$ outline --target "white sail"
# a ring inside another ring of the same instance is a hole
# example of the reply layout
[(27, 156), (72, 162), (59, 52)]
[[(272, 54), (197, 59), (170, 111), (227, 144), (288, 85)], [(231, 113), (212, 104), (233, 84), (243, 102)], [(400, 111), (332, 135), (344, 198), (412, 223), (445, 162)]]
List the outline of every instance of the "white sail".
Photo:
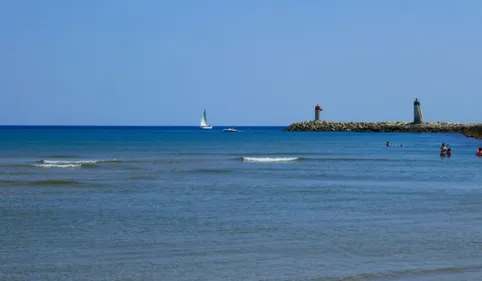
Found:
[(207, 119), (206, 110), (204, 110), (200, 124), (201, 127), (205, 127), (208, 126), (207, 121)]
[(212, 127), (213, 126), (209, 126), (207, 122), (207, 116), (206, 109), (204, 109), (204, 110), (200, 124), (200, 127), (204, 129), (211, 129)]

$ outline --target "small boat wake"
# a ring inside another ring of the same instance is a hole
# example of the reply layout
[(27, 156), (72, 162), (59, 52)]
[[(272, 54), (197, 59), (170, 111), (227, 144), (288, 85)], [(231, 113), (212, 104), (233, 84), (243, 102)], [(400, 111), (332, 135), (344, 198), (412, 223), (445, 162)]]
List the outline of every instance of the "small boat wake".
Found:
[(288, 162), (300, 160), (302, 159), (298, 157), (242, 157), (242, 160), (246, 162), (262, 162), (266, 163), (273, 162)]

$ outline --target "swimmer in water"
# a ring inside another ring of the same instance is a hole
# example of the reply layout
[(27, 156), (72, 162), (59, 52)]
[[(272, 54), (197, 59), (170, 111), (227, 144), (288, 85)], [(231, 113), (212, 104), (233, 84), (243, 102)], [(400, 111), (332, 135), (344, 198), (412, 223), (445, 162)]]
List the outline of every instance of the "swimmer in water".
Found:
[(477, 151), (476, 152), (476, 156), (482, 157), (482, 147), (479, 147)]
[(386, 143), (387, 148), (388, 147), (390, 146), (390, 142), (388, 140)]
[(450, 157), (452, 156), (452, 153), (451, 148), (448, 148), (447, 152), (447, 156)]
[(442, 143), (440, 150), (440, 156), (446, 156), (447, 152), (447, 148), (445, 144), (446, 143)]

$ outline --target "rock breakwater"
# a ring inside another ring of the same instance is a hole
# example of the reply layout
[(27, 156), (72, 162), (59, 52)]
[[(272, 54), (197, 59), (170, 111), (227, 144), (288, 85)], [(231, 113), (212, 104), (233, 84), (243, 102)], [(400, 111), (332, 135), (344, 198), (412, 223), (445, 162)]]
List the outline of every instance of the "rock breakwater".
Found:
[(463, 134), (469, 137), (473, 137), (475, 138), (482, 139), (482, 124), (477, 124), (479, 125), (475, 125), (462, 129), (462, 134)]
[[(410, 122), (342, 122), (320, 121), (306, 121), (304, 122), (297, 122), (292, 124), (285, 129), (285, 131), (299, 132), (308, 131), (314, 132), (319, 131), (341, 131), (364, 132), (409, 132), (432, 133), (440, 132), (445, 133), (463, 133), (464, 135), (476, 137), (477, 136), (482, 137), (482, 124), (467, 124), (443, 122), (428, 122), (420, 124), (414, 124)], [(480, 128), (479, 131), (474, 128)]]

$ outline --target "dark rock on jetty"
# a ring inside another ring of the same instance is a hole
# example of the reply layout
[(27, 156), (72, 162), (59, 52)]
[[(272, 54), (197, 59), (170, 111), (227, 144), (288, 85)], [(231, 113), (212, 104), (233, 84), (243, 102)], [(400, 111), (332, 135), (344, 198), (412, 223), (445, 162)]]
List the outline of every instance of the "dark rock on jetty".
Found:
[[(410, 122), (342, 122), (320, 121), (307, 121), (294, 123), (293, 123), (283, 131), (295, 131), (299, 132), (304, 131), (341, 131), (364, 132), (418, 132), (433, 133), (438, 132), (449, 133), (462, 133), (468, 136), (478, 136), (482, 137), (482, 124), (466, 124), (442, 122), (428, 122), (420, 124), (414, 124)], [(474, 128), (480, 128), (477, 130)]]
[(462, 129), (462, 134), (467, 135), (465, 136), (472, 137), (482, 139), (482, 124), (477, 124), (479, 125), (475, 125)]

